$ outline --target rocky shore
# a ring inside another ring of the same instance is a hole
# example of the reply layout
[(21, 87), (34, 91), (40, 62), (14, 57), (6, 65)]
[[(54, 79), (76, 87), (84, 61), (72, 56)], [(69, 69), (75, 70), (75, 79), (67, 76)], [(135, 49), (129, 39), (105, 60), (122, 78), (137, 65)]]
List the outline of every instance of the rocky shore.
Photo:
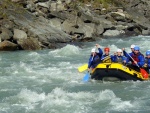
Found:
[(102, 38), (109, 37), (107, 38), (116, 37), (121, 37), (141, 35), (150, 35), (150, 0), (124, 0), (112, 3), (105, 4), (101, 3), (95, 5), (92, 1), (88, 2), (80, 2), (77, 0), (0, 0), (0, 44), (0, 51), (27, 50), (38, 50), (46, 48), (53, 49), (61, 47), (69, 43), (75, 43), (87, 41), (93, 41)]

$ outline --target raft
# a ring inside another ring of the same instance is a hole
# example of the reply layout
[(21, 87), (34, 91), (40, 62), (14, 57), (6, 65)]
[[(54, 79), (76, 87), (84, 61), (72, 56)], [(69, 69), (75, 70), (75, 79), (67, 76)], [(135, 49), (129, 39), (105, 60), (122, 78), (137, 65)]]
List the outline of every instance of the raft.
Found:
[(121, 63), (105, 62), (103, 63), (101, 63), (96, 66), (97, 67), (93, 69), (91, 73), (91, 79), (99, 80), (112, 81), (125, 81), (129, 80), (138, 81), (136, 80), (142, 81), (149, 80), (148, 78), (144, 78), (141, 73), (142, 72), (139, 72), (126, 66), (127, 65), (124, 65)]

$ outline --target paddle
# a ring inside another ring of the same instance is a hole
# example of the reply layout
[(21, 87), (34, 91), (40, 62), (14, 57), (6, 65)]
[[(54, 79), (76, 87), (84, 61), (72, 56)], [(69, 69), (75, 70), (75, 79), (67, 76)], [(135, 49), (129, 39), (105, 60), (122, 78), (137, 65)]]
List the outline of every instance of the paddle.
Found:
[(83, 78), (83, 81), (86, 82), (89, 80), (90, 76), (89, 71), (88, 71)]
[[(136, 64), (138, 68), (139, 68), (141, 73), (144, 78), (148, 78), (150, 76), (148, 74), (144, 69), (140, 68), (138, 64)], [(135, 60), (129, 55), (131, 54), (128, 54), (125, 50), (124, 52), (132, 59), (135, 63)]]
[(79, 67), (78, 66), (78, 71), (81, 72), (85, 71), (86, 69), (87, 71), (88, 65), (89, 64), (85, 64), (83, 65)]
[[(89, 80), (90, 76), (89, 71), (87, 71), (87, 72), (83, 78), (83, 81), (86, 82)], [(93, 53), (93, 56), (91, 60), (92, 61), (93, 61), (94, 55)]]

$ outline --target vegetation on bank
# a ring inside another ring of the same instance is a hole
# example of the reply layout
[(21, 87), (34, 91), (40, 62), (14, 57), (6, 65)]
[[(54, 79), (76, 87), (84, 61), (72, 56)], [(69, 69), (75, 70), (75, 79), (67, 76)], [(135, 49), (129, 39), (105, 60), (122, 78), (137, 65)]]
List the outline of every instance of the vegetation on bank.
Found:
[(1, 0), (0, 3), (1, 7), (0, 8), (0, 12), (1, 18), (6, 18), (7, 16), (7, 11), (15, 11), (17, 13), (21, 14), (22, 12), (22, 10), (19, 10), (17, 9), (22, 7), (20, 4), (12, 2), (11, 0)]
[(79, 2), (88, 4), (86, 3), (90, 3), (92, 6), (97, 7), (101, 6), (107, 9), (107, 8), (115, 6), (116, 7), (122, 7), (124, 4), (126, 2), (121, 0), (121, 1), (116, 0), (76, 0)]

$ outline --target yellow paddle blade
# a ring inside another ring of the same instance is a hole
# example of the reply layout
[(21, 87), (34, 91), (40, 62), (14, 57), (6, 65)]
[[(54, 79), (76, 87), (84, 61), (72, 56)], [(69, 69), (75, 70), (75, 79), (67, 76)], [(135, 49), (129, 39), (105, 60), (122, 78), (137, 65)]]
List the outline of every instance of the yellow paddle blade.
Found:
[(83, 65), (79, 67), (78, 66), (78, 71), (81, 72), (82, 72), (88, 69), (88, 64), (85, 64)]

